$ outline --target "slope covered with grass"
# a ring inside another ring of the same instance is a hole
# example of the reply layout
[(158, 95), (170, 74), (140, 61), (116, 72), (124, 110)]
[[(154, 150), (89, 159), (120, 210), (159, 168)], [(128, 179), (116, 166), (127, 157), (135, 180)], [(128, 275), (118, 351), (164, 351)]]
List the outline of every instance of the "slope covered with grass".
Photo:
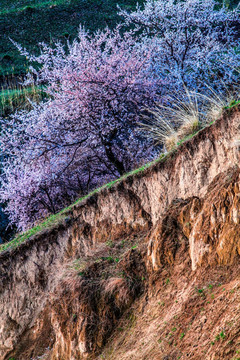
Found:
[[(26, 59), (19, 55), (18, 51), (8, 38), (10, 38), (26, 47), (30, 51), (37, 51), (39, 42), (53, 43), (55, 40), (66, 41), (66, 39), (72, 40), (76, 37), (80, 23), (92, 32), (98, 29), (102, 29), (108, 26), (112, 29), (120, 20), (118, 14), (117, 5), (124, 9), (131, 10), (135, 9), (137, 3), (141, 6), (145, 0), (99, 0), (101, 1), (93, 0), (2, 0), (0, 8), (0, 78), (9, 74), (20, 74), (25, 73), (29, 65)], [(229, 7), (234, 7), (240, 2), (237, 0), (227, 0), (226, 2)]]
[[(2, 0), (0, 10), (0, 44), (0, 76), (2, 77), (12, 73), (19, 74), (25, 73), (29, 65), (27, 59), (20, 55), (15, 47), (10, 40), (10, 38), (26, 47), (31, 52), (37, 51), (39, 42), (51, 43), (55, 40), (65, 41), (74, 39), (76, 37), (80, 23), (92, 32), (98, 29), (102, 29), (108, 26), (112, 28), (119, 22), (120, 18), (117, 14), (117, 5), (126, 9), (134, 9), (137, 2), (136, 0), (103, 0), (101, 1), (93, 0), (11, 0)], [(143, 0), (139, 0), (139, 4), (143, 4)]]
[(11, 241), (0, 245), (0, 253), (6, 250), (15, 248), (22, 243), (31, 237), (47, 229), (54, 227), (66, 218), (71, 210), (76, 206), (85, 200), (98, 193), (105, 189), (109, 189), (114, 185), (131, 176), (142, 172), (160, 161), (163, 162), (169, 157), (170, 153), (167, 154), (163, 154), (157, 159), (144, 165), (143, 166), (132, 171), (127, 174), (108, 183), (92, 191), (88, 194), (78, 199), (72, 204), (62, 210), (56, 214), (53, 214), (35, 226), (22, 233), (16, 235), (16, 237)]

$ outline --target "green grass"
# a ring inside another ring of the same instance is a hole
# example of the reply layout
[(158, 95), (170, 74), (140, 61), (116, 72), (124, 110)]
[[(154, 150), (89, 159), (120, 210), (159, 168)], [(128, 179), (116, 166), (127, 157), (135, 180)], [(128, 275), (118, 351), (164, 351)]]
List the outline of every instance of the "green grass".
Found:
[[(80, 22), (91, 32), (93, 32), (99, 29), (103, 29), (107, 26), (113, 28), (121, 19), (118, 15), (117, 5), (128, 10), (134, 10), (138, 1), (140, 6), (144, 4), (144, 0), (1, 0), (0, 13), (0, 78), (7, 76), (13, 73), (17, 75), (25, 74), (29, 66), (27, 59), (19, 54), (17, 50), (10, 40), (10, 38), (24, 46), (31, 52), (38, 53), (38, 42), (45, 42), (52, 45), (57, 39), (65, 43), (66, 39), (73, 40), (77, 35)], [(238, 5), (238, 0), (228, 0), (230, 8)], [(218, 0), (221, 4), (223, 0)]]
[(15, 88), (2, 89), (0, 92), (0, 116), (5, 117), (18, 109), (24, 109), (29, 110), (31, 109), (31, 105), (28, 99), (35, 102), (40, 102), (46, 95), (43, 88), (34, 86), (29, 87)]
[[(138, 0), (1, 0), (0, 15), (0, 77), (8, 76), (10, 74), (23, 74), (27, 71), (29, 64), (26, 58), (20, 55), (18, 51), (9, 38), (25, 47), (31, 52), (38, 53), (38, 42), (44, 42), (51, 45), (58, 40), (65, 42), (68, 40), (72, 41), (77, 35), (80, 22), (91, 32), (93, 32), (99, 29), (103, 29), (107, 26), (111, 28), (115, 27), (120, 20), (118, 15), (117, 4), (126, 9), (131, 10), (135, 9)], [(144, 0), (140, 0), (139, 2), (140, 6)]]
[(197, 134), (197, 133), (202, 129), (198, 130), (194, 132), (193, 133), (186, 136), (182, 139), (177, 142), (177, 146), (179, 146), (188, 140), (189, 140)]
[(226, 109), (230, 109), (239, 105), (240, 104), (240, 100), (235, 100), (231, 101), (229, 105), (226, 107), (224, 108)]
[(11, 1), (7, 0), (5, 1), (3, 0), (1, 5), (0, 14), (0, 15), (4, 15), (23, 11), (33, 9), (39, 9), (43, 7), (49, 7), (53, 6), (53, 7), (61, 5), (70, 4), (71, 1), (67, 0), (44, 0), (46, 1), (40, 0), (27, 0), (29, 1), (23, 0), (17, 0), (19, 1), (13, 0)]
[(185, 336), (185, 333), (183, 331), (180, 336), (181, 341)]
[[(134, 10), (138, 1), (141, 6), (145, 0), (43, 0), (1, 0), (0, 13), (0, 78), (12, 74), (25, 74), (29, 66), (27, 59), (19, 54), (17, 50), (10, 40), (10, 38), (24, 46), (31, 52), (38, 52), (38, 42), (45, 42), (51, 44), (56, 40), (65, 41), (67, 39), (72, 40), (76, 37), (80, 23), (92, 32), (98, 29), (102, 29), (108, 26), (112, 29), (121, 20), (117, 13), (117, 5), (128, 10)], [(238, 4), (238, 0), (227, 0), (232, 7)]]
[(59, 222), (65, 218), (65, 216), (59, 213), (50, 216), (45, 220), (39, 224), (28, 230), (23, 233), (19, 234), (11, 241), (7, 243), (0, 245), (0, 252), (2, 252), (8, 249), (13, 249), (17, 247), (22, 243), (31, 237), (37, 234), (42, 232), (44, 230), (53, 227), (53, 226), (58, 224)]

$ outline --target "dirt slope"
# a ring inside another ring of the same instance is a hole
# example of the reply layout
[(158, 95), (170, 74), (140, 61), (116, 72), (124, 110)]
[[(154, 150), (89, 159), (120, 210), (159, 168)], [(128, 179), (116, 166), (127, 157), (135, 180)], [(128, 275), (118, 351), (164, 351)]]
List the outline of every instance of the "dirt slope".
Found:
[(147, 289), (131, 309), (135, 320), (132, 324), (125, 316), (102, 355), (97, 359), (162, 359), (166, 360), (183, 359), (236, 360), (240, 358), (240, 306), (239, 248), (240, 244), (239, 229), (239, 216), (235, 216), (235, 212), (239, 211), (239, 170), (233, 170), (222, 174), (210, 186), (206, 196), (202, 199), (194, 197), (184, 201), (174, 202), (150, 234), (150, 242), (148, 246), (148, 255), (146, 259), (148, 271)]
[(239, 284), (238, 273), (240, 249), (239, 230), (240, 212), (239, 199), (240, 191), (239, 164), (240, 114), (238, 108), (230, 110), (212, 126), (201, 131), (192, 139), (184, 144), (165, 161), (160, 162), (144, 172), (130, 177), (109, 189), (103, 191), (76, 206), (63, 223), (36, 236), (13, 250), (6, 251), (0, 255), (0, 359), (26, 360), (39, 358), (52, 360), (105, 359), (233, 359), (240, 357), (239, 319)]

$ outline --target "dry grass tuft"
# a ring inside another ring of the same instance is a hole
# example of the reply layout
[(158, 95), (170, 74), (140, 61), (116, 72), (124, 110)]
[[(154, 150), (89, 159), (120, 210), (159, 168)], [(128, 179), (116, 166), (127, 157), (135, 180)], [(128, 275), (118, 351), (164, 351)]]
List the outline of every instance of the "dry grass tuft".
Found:
[(143, 117), (143, 121), (140, 125), (142, 129), (146, 132), (148, 137), (152, 139), (155, 143), (163, 145), (166, 151), (170, 151), (177, 147), (178, 143), (184, 138), (194, 133), (200, 129), (201, 125), (201, 115), (198, 104), (198, 99), (195, 93), (191, 93), (186, 90), (186, 96), (184, 100), (181, 100), (174, 96), (170, 97), (168, 101), (171, 105), (168, 106), (164, 105), (157, 105), (154, 110), (150, 109), (147, 110), (148, 114)]
[(111, 295), (117, 293), (115, 292), (119, 292), (119, 289), (126, 286), (126, 283), (124, 279), (123, 278), (119, 278), (113, 277), (104, 282), (104, 288), (105, 292), (111, 294)]
[(159, 104), (153, 109), (146, 109), (147, 115), (142, 115), (143, 121), (139, 124), (144, 133), (157, 145), (159, 144), (163, 146), (166, 151), (170, 151), (174, 149), (185, 139), (192, 135), (205, 126), (213, 122), (222, 116), (224, 110), (238, 101), (240, 93), (227, 91), (219, 94), (209, 87), (206, 94), (202, 94), (185, 90), (184, 99), (181, 99), (176, 96), (171, 96), (167, 99), (168, 105), (163, 105)]
[(166, 135), (164, 146), (165, 144), (166, 151), (168, 152), (176, 148), (177, 145), (179, 141), (179, 136), (176, 130), (175, 132), (167, 136)]
[(81, 276), (84, 274), (85, 269), (87, 269), (91, 264), (92, 263), (84, 259), (76, 259), (70, 261), (66, 263), (62, 266), (60, 265), (56, 266), (55, 287), (56, 289), (59, 285), (63, 288), (65, 288), (73, 292), (77, 289), (79, 288), (82, 278)]
[(114, 296), (115, 300), (119, 307), (125, 306), (130, 304), (131, 300), (132, 300), (131, 291), (127, 282), (126, 279), (114, 277), (107, 280), (102, 283), (104, 290), (104, 291), (107, 295), (108, 296)]
[(221, 117), (225, 108), (227, 108), (231, 103), (235, 101), (236, 97), (236, 93), (232, 93), (226, 90), (226, 91), (227, 92), (218, 94), (213, 88), (208, 88), (209, 90), (209, 94), (197, 94), (197, 95), (202, 103), (202, 106), (204, 110), (203, 113), (204, 117), (202, 121), (206, 124), (208, 124), (213, 122)]
[(46, 96), (43, 88), (35, 86), (34, 84), (27, 86), (13, 84), (13, 85), (10, 84), (6, 90), (3, 86), (0, 90), (0, 116), (5, 117), (14, 112), (18, 110), (23, 110), (30, 111), (33, 107), (33, 103), (40, 103)]
[(166, 146), (167, 151), (171, 149), (177, 141), (178, 138), (177, 133), (172, 122), (171, 121), (166, 111), (160, 111), (165, 107), (161, 107), (161, 105), (157, 105), (155, 109), (147, 109), (148, 115), (144, 115), (143, 118), (144, 122), (139, 124), (142, 129), (147, 135), (147, 136), (153, 140), (156, 145), (160, 144)]

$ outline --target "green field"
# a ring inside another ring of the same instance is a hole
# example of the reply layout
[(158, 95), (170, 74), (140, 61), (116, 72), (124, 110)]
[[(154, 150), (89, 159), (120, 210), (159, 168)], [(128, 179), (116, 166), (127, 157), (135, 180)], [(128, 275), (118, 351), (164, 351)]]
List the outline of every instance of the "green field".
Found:
[[(130, 10), (135, 9), (137, 2), (142, 5), (145, 0), (1, 0), (0, 13), (0, 82), (3, 77), (12, 74), (24, 74), (29, 65), (26, 59), (20, 55), (18, 51), (9, 38), (24, 46), (31, 52), (36, 52), (38, 49), (38, 42), (44, 42), (51, 44), (57, 40), (64, 41), (74, 39), (77, 35), (79, 24), (83, 24), (88, 29), (92, 32), (98, 29), (102, 29), (108, 26), (112, 28), (121, 20), (118, 15), (117, 5), (123, 8)], [(230, 7), (236, 6), (240, 0), (225, 0), (225, 3)], [(221, 3), (223, 0), (216, 0)]]
[[(9, 38), (25, 47), (31, 52), (37, 52), (39, 42), (44, 42), (51, 44), (55, 41), (59, 40), (64, 42), (68, 39), (71, 41), (76, 37), (80, 23), (92, 32), (98, 29), (102, 29), (108, 26), (112, 28), (121, 20), (117, 14), (117, 4), (126, 9), (134, 9), (138, 0), (37, 0), (1, 0), (0, 17), (0, 78), (10, 74), (24, 74), (29, 65), (26, 59), (18, 53), (18, 51)], [(139, 0), (139, 4), (143, 3), (143, 0)]]
[[(56, 41), (66, 42), (68, 40), (72, 41), (77, 36), (79, 24), (83, 25), (92, 32), (98, 29), (103, 29), (107, 26), (112, 28), (121, 20), (118, 14), (117, 5), (125, 9), (131, 10), (135, 9), (137, 2), (142, 5), (145, 0), (1, 0), (0, 15), (0, 89), (9, 89), (14, 91), (18, 88), (16, 80), (27, 72), (29, 64), (26, 58), (20, 55), (15, 46), (10, 39), (20, 44), (30, 52), (37, 53), (39, 49), (38, 44), (44, 42), (51, 45)], [(9, 99), (6, 92), (1, 96), (0, 109), (1, 115), (7, 115), (12, 104), (12, 92)], [(229, 7), (232, 7), (239, 3), (239, 0), (225, 0)], [(216, 0), (218, 1), (222, 3), (222, 0)]]
[[(43, 42), (48, 44), (52, 44), (56, 41), (66, 42), (68, 40), (72, 41), (77, 35), (80, 24), (83, 24), (89, 31), (93, 32), (99, 29), (103, 29), (107, 26), (112, 28), (121, 20), (117, 13), (117, 5), (130, 10), (136, 7), (137, 0), (29, 0), (1, 0), (0, 15), (0, 116), (6, 116), (10, 113), (26, 104), (26, 100), (31, 94), (32, 89), (19, 89), (18, 81), (18, 77), (22, 78), (27, 71), (29, 66), (27, 59), (21, 55), (10, 39), (20, 44), (30, 52), (34, 53), (38, 53), (38, 43)], [(138, 2), (142, 4), (143, 0)]]

